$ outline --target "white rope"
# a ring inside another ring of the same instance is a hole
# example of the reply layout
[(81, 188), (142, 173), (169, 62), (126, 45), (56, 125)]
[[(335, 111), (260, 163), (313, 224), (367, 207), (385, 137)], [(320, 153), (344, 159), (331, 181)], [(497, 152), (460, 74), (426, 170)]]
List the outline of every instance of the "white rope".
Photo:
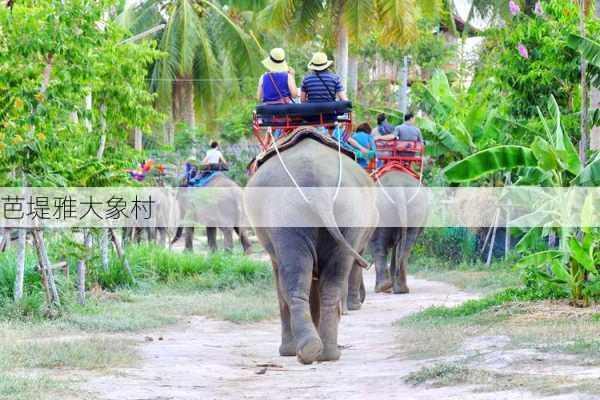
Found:
[[(343, 171), (342, 166), (343, 163), (341, 151), (341, 143), (342, 137), (337, 137), (338, 145), (339, 170), (338, 180), (336, 190), (333, 197), (333, 202), (335, 203), (337, 197), (341, 186), (342, 176)], [(335, 130), (337, 127), (334, 130), (335, 133)]]
[(268, 129), (268, 132), (272, 140), (272, 144), (276, 152), (284, 170), (285, 170), (292, 182), (298, 190), (305, 202), (310, 205), (310, 202), (303, 192), (291, 173), (285, 164), (282, 158), (278, 148), (276, 144), (276, 141), (272, 133), (272, 129)]
[(422, 153), (421, 158), (421, 163), (419, 173), (419, 185), (416, 192), (413, 195), (407, 202), (407, 205), (411, 203), (417, 195), (421, 189), (422, 185), (423, 171), (423, 162), (424, 156)]
[(396, 205), (396, 203), (392, 198), (387, 192), (384, 187), (381, 183), (379, 178), (376, 180), (381, 189), (385, 195), (392, 204)]

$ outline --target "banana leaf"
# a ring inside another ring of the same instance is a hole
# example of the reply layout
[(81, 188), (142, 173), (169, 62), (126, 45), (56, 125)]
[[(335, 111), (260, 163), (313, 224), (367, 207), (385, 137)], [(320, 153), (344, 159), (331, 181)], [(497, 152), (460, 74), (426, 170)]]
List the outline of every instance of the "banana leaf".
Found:
[(444, 170), (445, 174), (449, 182), (466, 182), (478, 179), (488, 174), (500, 171), (507, 171), (521, 167), (536, 167), (538, 162), (531, 149), (521, 146), (507, 145), (490, 148), (471, 155), (462, 160), (453, 163)]
[(572, 183), (579, 186), (590, 187), (600, 186), (600, 153), (598, 153), (592, 161), (588, 163), (586, 167), (582, 169), (580, 173), (573, 179)]

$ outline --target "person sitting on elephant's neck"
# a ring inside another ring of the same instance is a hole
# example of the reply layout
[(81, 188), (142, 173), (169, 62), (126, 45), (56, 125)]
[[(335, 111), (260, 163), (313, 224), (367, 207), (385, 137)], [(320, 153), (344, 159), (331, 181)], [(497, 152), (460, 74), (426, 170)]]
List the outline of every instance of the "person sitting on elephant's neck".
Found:
[(292, 102), (293, 98), (298, 96), (299, 92), (295, 82), (295, 72), (286, 62), (284, 49), (279, 48), (273, 48), (268, 57), (263, 60), (262, 63), (268, 71), (261, 76), (258, 83), (257, 92), (257, 100), (264, 104), (284, 104)]
[(348, 143), (358, 150), (356, 154), (358, 163), (364, 168), (368, 168), (369, 160), (375, 158), (376, 152), (376, 146), (374, 138), (369, 134), (372, 130), (369, 123), (366, 122), (359, 125), (356, 129), (355, 133), (348, 139)]
[(227, 163), (223, 155), (219, 149), (219, 145), (217, 141), (213, 141), (210, 146), (211, 147), (207, 152), (202, 162), (204, 165), (204, 169), (209, 171), (222, 170), (226, 170)]
[(325, 53), (319, 52), (314, 53), (308, 67), (313, 72), (304, 78), (301, 87), (301, 98), (302, 102), (315, 103), (332, 102), (337, 100), (344, 101), (348, 101), (343, 85), (339, 76), (329, 71), (329, 69), (334, 61), (330, 61)]

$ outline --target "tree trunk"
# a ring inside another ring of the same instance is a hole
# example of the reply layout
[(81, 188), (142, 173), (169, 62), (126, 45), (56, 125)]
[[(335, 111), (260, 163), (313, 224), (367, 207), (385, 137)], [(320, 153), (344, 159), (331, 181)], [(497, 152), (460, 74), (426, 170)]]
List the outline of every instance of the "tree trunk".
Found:
[(336, 73), (341, 77), (342, 83), (346, 88), (348, 73), (348, 64), (349, 46), (349, 42), (348, 31), (346, 26), (341, 17), (341, 10), (338, 19), (338, 28), (336, 36), (336, 50), (335, 61)]
[[(596, 151), (600, 149), (600, 126), (596, 126), (592, 128), (591, 135), (590, 145), (591, 149)], [(600, 88), (596, 87), (591, 87), (591, 109), (594, 110), (600, 108)], [(595, 13), (597, 18), (600, 18), (600, 0), (596, 0), (596, 6)]]
[[(23, 294), (24, 268), (25, 270), (26, 244), (26, 233), (27, 233), (25, 229), (18, 229), (17, 250), (16, 258), (17, 256), (15, 287), (14, 296), (14, 300), (18, 301), (22, 298)], [(9, 235), (11, 234), (8, 231), (5, 232)]]
[(108, 229), (101, 228), (99, 232), (99, 243), (101, 260), (102, 268), (106, 273), (109, 269), (109, 248)]
[(123, 259), (123, 263), (124, 267), (130, 278), (133, 283), (135, 283), (135, 279), (126, 256), (122, 247), (118, 240), (113, 228), (108, 228), (110, 236), (115, 248), (118, 257)]
[(142, 151), (143, 149), (143, 135), (142, 131), (139, 127), (135, 127), (134, 130), (134, 149), (138, 151)]
[[(85, 305), (85, 286), (86, 268), (86, 264), (87, 254), (78, 261), (77, 270), (78, 301), (80, 305)], [(91, 231), (86, 229), (83, 231), (84, 239), (84, 245), (86, 252), (92, 247), (92, 238)]]
[[(581, 111), (580, 122), (581, 138), (579, 144), (579, 155), (582, 165), (585, 165), (587, 156), (586, 153), (588, 149), (589, 133), (589, 118), (588, 114), (589, 108), (589, 93), (587, 79), (587, 62), (583, 56), (581, 56), (580, 78), (581, 82)], [(580, 0), (580, 36), (585, 36), (585, 0)]]
[(163, 140), (165, 145), (173, 146), (174, 144), (174, 124), (172, 119), (168, 119), (166, 123), (165, 121), (164, 128), (164, 136)]
[(404, 55), (403, 62), (403, 66), (401, 70), (400, 84), (399, 97), (399, 107), (402, 114), (405, 115), (408, 110), (408, 101), (409, 103), (408, 94), (408, 85), (409, 63), (409, 57)]
[(102, 104), (100, 108), (100, 135), (101, 133), (99, 147), (97, 153), (97, 158), (100, 162), (102, 160), (104, 152), (106, 145), (106, 128), (107, 130), (106, 121), (106, 105)]
[(349, 94), (356, 97), (358, 90), (358, 58), (355, 56), (350, 56), (348, 64), (348, 90)]
[(186, 124), (188, 128), (195, 128), (194, 90), (193, 82), (190, 77), (179, 77), (174, 81), (173, 104), (173, 116), (175, 122), (182, 122)]

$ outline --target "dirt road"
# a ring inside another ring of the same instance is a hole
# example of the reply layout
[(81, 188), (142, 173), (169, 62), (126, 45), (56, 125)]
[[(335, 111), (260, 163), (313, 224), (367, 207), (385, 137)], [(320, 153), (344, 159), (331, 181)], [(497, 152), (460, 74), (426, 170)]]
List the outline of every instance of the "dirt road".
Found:
[[(177, 329), (153, 332), (154, 341), (140, 345), (143, 359), (139, 367), (121, 370), (111, 376), (94, 379), (85, 388), (101, 399), (111, 400), (266, 399), (373, 399), (380, 400), (389, 398), (406, 399), (518, 399), (536, 398), (528, 394), (512, 392), (473, 394), (470, 387), (449, 387), (430, 389), (408, 385), (403, 382), (403, 377), (422, 366), (419, 362), (408, 360), (400, 354), (401, 346), (394, 338), (393, 321), (431, 305), (454, 305), (473, 297), (447, 284), (411, 279), (409, 283), (412, 292), (408, 295), (376, 294), (369, 292), (363, 309), (342, 317), (339, 343), (345, 347), (340, 361), (303, 366), (293, 357), (279, 357), (278, 350), (280, 333), (278, 319), (245, 326), (198, 317), (190, 320), (188, 324)], [(372, 277), (367, 277), (367, 282), (373, 282)]]

